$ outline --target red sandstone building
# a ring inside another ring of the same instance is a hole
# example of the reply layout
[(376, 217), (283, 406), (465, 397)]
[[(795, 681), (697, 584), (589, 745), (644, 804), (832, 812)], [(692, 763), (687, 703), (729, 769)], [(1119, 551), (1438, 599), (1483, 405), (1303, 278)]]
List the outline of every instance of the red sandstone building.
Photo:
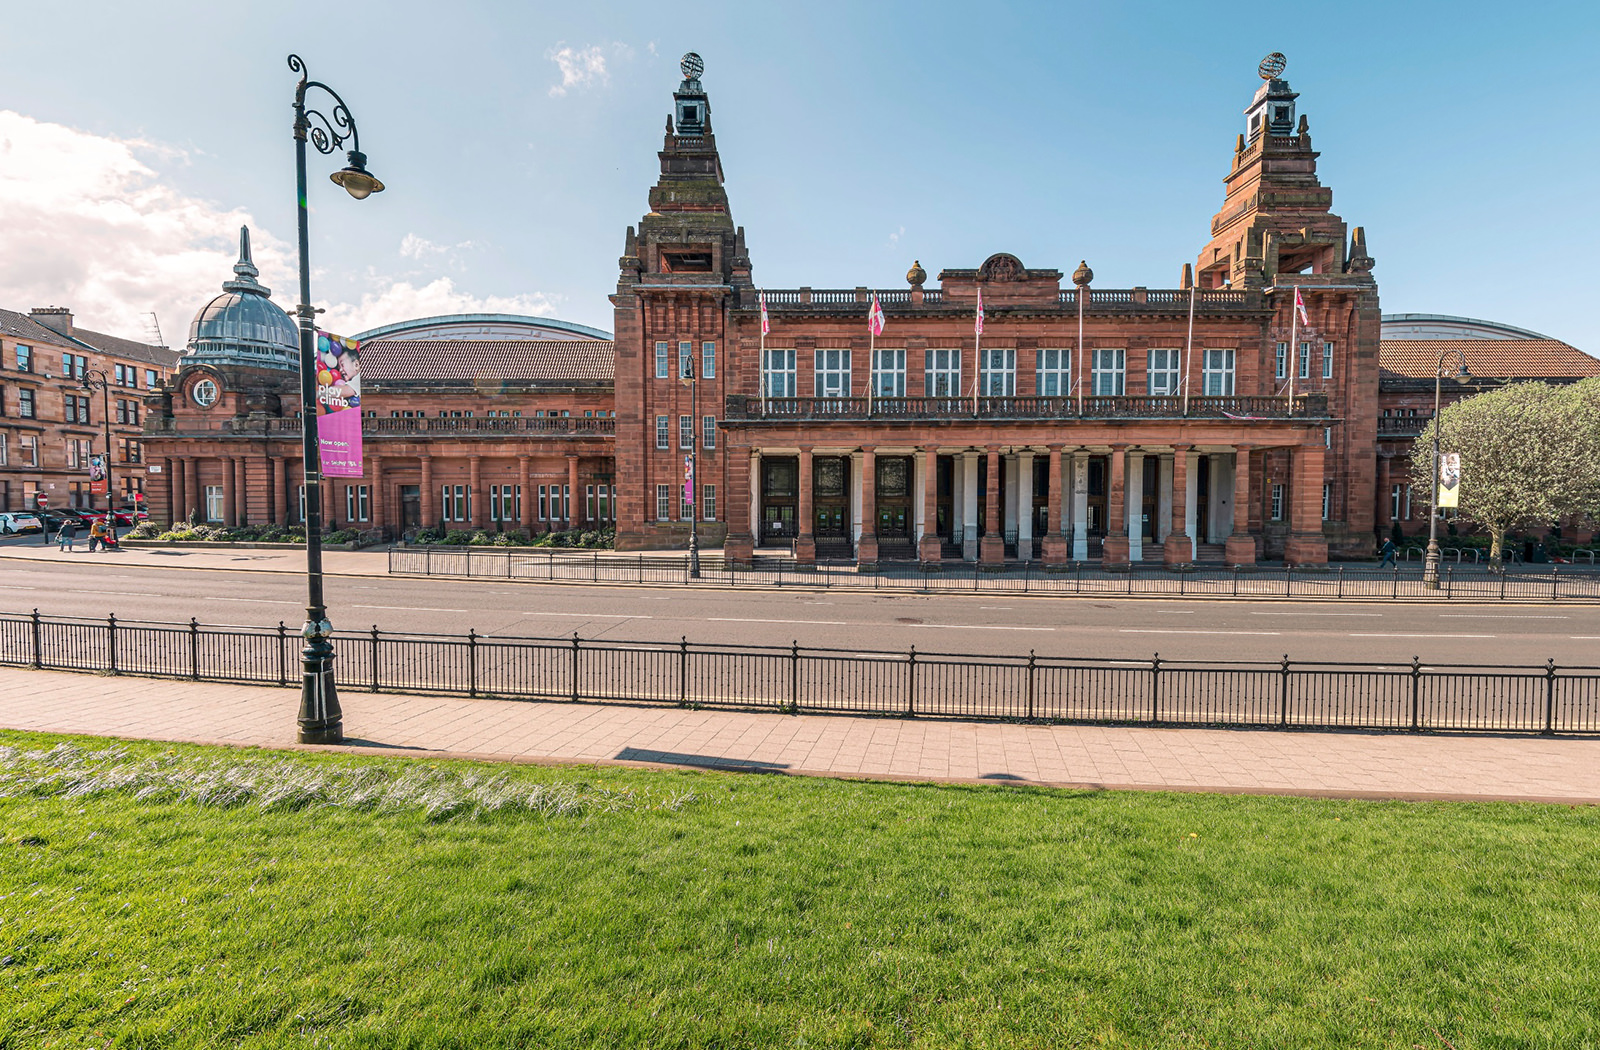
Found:
[[(759, 289), (742, 227), (735, 225), (697, 62), (684, 64), (645, 217), (627, 233), (614, 295), (615, 335), (539, 318), (428, 318), (362, 333), (365, 478), (324, 482), (329, 522), (401, 536), (420, 526), (537, 531), (615, 523), (619, 549), (682, 549), (696, 520), (702, 543), (744, 563), (761, 550), (791, 552), (797, 560), (1006, 562), (1317, 562), (1370, 555), (1376, 536), (1404, 511), (1390, 499), (1410, 437), (1410, 389), (1433, 375), (1390, 366), (1366, 236), (1331, 212), (1331, 191), (1319, 183), (1308, 123), (1283, 79), (1266, 80), (1251, 101), (1227, 169), (1225, 197), (1178, 289), (1097, 289), (1087, 264), (1070, 275), (997, 253), (975, 268), (942, 270), (936, 288), (915, 264), (904, 288)], [(246, 240), (232, 282), (197, 315), (180, 374), (150, 399), (145, 447), (163, 472), (150, 493), (154, 516), (237, 523), (300, 520), (297, 333), (257, 281)], [(685, 466), (698, 458), (695, 500), (685, 498)], [(886, 318), (881, 335), (867, 330), (874, 300)], [(1600, 364), (1573, 349), (1567, 370)]]

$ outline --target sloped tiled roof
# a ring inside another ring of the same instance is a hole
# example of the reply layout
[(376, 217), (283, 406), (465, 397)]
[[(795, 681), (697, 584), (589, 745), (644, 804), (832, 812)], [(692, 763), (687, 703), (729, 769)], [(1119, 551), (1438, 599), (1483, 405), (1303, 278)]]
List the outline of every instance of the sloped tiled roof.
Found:
[(141, 361), (168, 369), (176, 368), (181, 355), (179, 351), (80, 328), (73, 325), (73, 338), (112, 356)]
[(375, 381), (482, 380), (533, 380), (577, 382), (610, 382), (614, 380), (614, 342), (597, 340), (480, 341), (460, 340), (376, 340), (362, 344), (361, 369), (364, 379)]
[(26, 314), (0, 308), (0, 333), (22, 340), (42, 342), (58, 346), (72, 346), (72, 340), (41, 325)]
[(1437, 371), (1440, 354), (1458, 349), (1464, 354), (1470, 373), (1480, 378), (1573, 378), (1600, 376), (1600, 360), (1566, 343), (1551, 339), (1493, 339), (1489, 340), (1382, 340), (1380, 344), (1380, 367), (1385, 371), (1404, 378), (1433, 379)]

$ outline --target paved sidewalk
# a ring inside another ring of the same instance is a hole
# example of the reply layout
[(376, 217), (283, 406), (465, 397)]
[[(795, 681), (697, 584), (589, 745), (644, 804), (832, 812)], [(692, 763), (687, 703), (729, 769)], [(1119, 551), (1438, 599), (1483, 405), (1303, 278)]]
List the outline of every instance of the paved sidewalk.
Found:
[[(110, 564), (168, 568), (189, 568), (263, 571), (304, 575), (305, 555), (302, 548), (287, 550), (234, 548), (213, 550), (168, 547), (156, 548), (124, 547), (116, 551), (94, 554), (95, 558)], [(335, 576), (388, 576), (388, 549), (380, 547), (361, 551), (324, 551), (323, 556), (324, 573)], [(81, 536), (74, 554), (60, 552), (54, 540), (47, 546), (40, 545), (35, 537), (29, 537), (33, 542), (11, 541), (0, 545), (0, 559), (59, 563), (66, 558), (89, 558)]]
[[(1600, 803), (1600, 739), (1044, 726), (691, 710), (672, 707), (518, 702), (351, 692), (341, 695), (350, 752), (443, 755), (501, 760), (695, 767), (879, 779), (954, 782), (1019, 782), (1057, 786), (1384, 798), (1510, 799), (1582, 803)], [(0, 667), (0, 728), (282, 748), (293, 747), (298, 690), (41, 671)]]

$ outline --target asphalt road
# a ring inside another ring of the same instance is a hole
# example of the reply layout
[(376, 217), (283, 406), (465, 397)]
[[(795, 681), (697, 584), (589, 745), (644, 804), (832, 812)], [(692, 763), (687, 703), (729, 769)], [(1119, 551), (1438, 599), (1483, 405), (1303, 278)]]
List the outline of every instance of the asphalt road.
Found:
[[(1523, 605), (1114, 599), (984, 595), (914, 595), (703, 590), (330, 576), (325, 584), (331, 618), (339, 628), (440, 633), (557, 636), (655, 641), (739, 642), (829, 647), (953, 652), (1144, 657), (1158, 651), (1166, 659), (1293, 659), (1393, 663), (1419, 656), (1430, 664), (1541, 664), (1549, 657), (1564, 665), (1600, 665), (1600, 605)], [(0, 563), (0, 611), (102, 617), (111, 612), (124, 619), (266, 625), (303, 620), (304, 582), (298, 575), (254, 571), (138, 567), (118, 562), (118, 555), (79, 554), (44, 563), (8, 559)]]

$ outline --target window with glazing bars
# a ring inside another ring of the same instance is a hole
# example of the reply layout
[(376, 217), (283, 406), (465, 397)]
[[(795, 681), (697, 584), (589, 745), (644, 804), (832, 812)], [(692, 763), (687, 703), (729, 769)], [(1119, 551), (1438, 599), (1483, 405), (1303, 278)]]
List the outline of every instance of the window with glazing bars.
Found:
[(928, 348), (925, 357), (925, 397), (961, 397), (961, 350), (957, 348)]
[(1181, 365), (1181, 350), (1177, 348), (1151, 348), (1148, 352), (1148, 372), (1147, 389), (1150, 396), (1165, 396), (1176, 395), (1179, 391), (1179, 381)]
[(875, 358), (873, 365), (873, 385), (875, 397), (904, 397), (906, 392), (906, 351), (902, 348), (878, 348), (873, 351)]
[(772, 397), (796, 397), (796, 353), (794, 349), (771, 348), (765, 351), (762, 380), (765, 396)]

